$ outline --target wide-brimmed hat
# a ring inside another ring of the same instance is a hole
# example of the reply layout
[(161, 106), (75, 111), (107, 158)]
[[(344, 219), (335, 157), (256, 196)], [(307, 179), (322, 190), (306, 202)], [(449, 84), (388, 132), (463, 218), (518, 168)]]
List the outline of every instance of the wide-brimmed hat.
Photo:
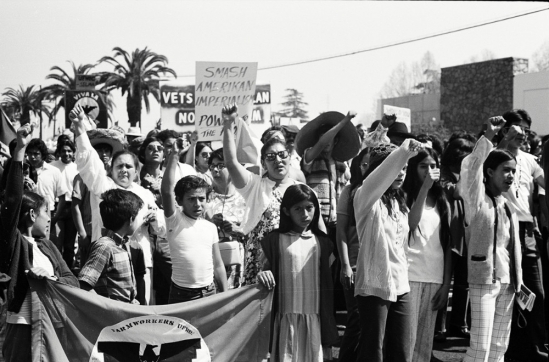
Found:
[(387, 135), (389, 138), (394, 137), (398, 137), (406, 139), (409, 138), (414, 138), (415, 140), (415, 135), (409, 132), (407, 127), (405, 123), (399, 122), (394, 122), (388, 129)]
[[(342, 113), (331, 111), (323, 113), (303, 126), (298, 133), (295, 140), (296, 150), (299, 155), (303, 156), (304, 151), (308, 148), (313, 147), (319, 140), (318, 130), (325, 125), (332, 127), (339, 123), (345, 117)], [(351, 159), (359, 153), (360, 149), (360, 138), (355, 126), (350, 121), (337, 133), (338, 141), (334, 146), (332, 152), (332, 156), (335, 160), (343, 162)]]
[(98, 144), (109, 144), (112, 148), (112, 154), (113, 154), (126, 148), (126, 142), (123, 133), (116, 129), (110, 129), (99, 128), (88, 131), (87, 133), (91, 143), (93, 147)]
[(143, 136), (139, 127), (129, 127), (129, 128), (125, 135), (128, 136), (140, 137)]

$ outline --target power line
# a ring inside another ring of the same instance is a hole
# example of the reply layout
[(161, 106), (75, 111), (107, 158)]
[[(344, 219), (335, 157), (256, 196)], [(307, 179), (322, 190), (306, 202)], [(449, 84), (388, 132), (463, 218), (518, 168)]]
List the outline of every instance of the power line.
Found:
[[(451, 34), (484, 26), (489, 25), (537, 13), (549, 10), (549, 8), (546, 8), (510, 16), (461, 28), (425, 36), (409, 40), (401, 41), (385, 45), (378, 46), (361, 50), (336, 55), (317, 58), (310, 60), (299, 61), (295, 62), (258, 68), (258, 70), (267, 70), (293, 66), (328, 60), (333, 59), (350, 56), (362, 53), (370, 52), (411, 43), (433, 38)], [(194, 77), (196, 75), (186, 75), (178, 76), (178, 78)]]

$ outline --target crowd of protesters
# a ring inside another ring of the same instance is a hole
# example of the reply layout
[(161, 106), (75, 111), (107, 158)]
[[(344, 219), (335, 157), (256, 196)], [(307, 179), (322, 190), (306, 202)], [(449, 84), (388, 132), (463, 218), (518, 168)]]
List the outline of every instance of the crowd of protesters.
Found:
[[(451, 335), (471, 339), (464, 361), (548, 361), (546, 299), (549, 228), (543, 163), (549, 164), (549, 146), (543, 150), (543, 140), (530, 130), (532, 120), (525, 110), (512, 110), (486, 120), (477, 135), (457, 131), (445, 141), (432, 134), (413, 135), (394, 115), (385, 115), (367, 130), (350, 123), (357, 113), (325, 112), (300, 129), (294, 126), (274, 126), (262, 133), (261, 165), (243, 164), (238, 158), (233, 126), (239, 121), (237, 105), (223, 107), (223, 146), (199, 141), (196, 133), (182, 134), (172, 130), (154, 130), (143, 136), (133, 128), (126, 135), (121, 128), (94, 129), (79, 105), (71, 112), (72, 130), (59, 137), (53, 158), (42, 139), (32, 139), (33, 124), (23, 125), (5, 153), (1, 186), (0, 284), (6, 301), (7, 325), (2, 354), (7, 361), (31, 361), (31, 316), (39, 301), (33, 297), (26, 278), (51, 278), (126, 303), (157, 305), (186, 302), (254, 283), (274, 291), (270, 351), (270, 361), (313, 361), (332, 360), (331, 347), (341, 342), (339, 361), (433, 361), (433, 341)], [(335, 309), (341, 299), (348, 313), (345, 332), (340, 342), (335, 321)], [(517, 301), (526, 289), (537, 296), (531, 310), (521, 308)], [(446, 312), (452, 292), (451, 315), (446, 331)]]

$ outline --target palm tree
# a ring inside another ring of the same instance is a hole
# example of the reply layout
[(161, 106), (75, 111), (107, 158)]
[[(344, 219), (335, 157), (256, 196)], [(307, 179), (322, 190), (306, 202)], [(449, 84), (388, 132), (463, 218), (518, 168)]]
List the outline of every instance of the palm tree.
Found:
[(42, 103), (43, 97), (40, 91), (34, 90), (35, 86), (33, 85), (25, 88), (20, 84), (19, 89), (9, 88), (2, 94), (4, 97), (3, 101), (10, 107), (14, 108), (14, 116), (15, 120), (20, 122), (21, 126), (30, 122), (30, 113), (40, 116), (42, 112), (46, 113), (50, 118), (51, 114), (49, 108)]
[(175, 78), (176, 74), (175, 71), (167, 66), (169, 60), (164, 55), (160, 55), (151, 51), (147, 48), (141, 50), (137, 48), (131, 55), (119, 47), (114, 47), (114, 57), (106, 56), (100, 59), (100, 61), (114, 66), (114, 72), (108, 72), (102, 73), (102, 80), (104, 80), (104, 89), (109, 91), (115, 89), (120, 89), (123, 96), (127, 91), (127, 110), (129, 121), (131, 126), (141, 125), (142, 100), (148, 113), (150, 110), (149, 95), (152, 94), (156, 101), (160, 101), (159, 81), (161, 75), (172, 74)]
[(59, 73), (51, 73), (46, 76), (46, 79), (50, 79), (59, 82), (45, 87), (41, 89), (44, 99), (56, 102), (55, 106), (52, 111), (52, 115), (56, 115), (60, 109), (65, 107), (64, 95), (67, 90), (76, 90), (77, 86), (77, 82), (76, 79), (78, 74), (89, 74), (90, 71), (94, 66), (90, 64), (85, 64), (76, 66), (73, 61), (69, 61), (72, 68), (72, 75), (67, 72), (62, 68), (58, 66), (54, 66), (50, 68), (50, 71)]

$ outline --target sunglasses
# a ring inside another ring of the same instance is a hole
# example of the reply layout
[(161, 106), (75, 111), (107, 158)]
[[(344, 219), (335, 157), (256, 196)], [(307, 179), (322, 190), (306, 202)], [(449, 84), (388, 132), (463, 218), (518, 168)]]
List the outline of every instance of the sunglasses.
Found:
[(275, 160), (277, 156), (281, 158), (279, 159), (287, 159), (289, 156), (289, 152), (286, 150), (283, 151), (266, 153), (264, 158), (269, 161), (273, 161)]
[(157, 152), (155, 151), (161, 152), (165, 151), (163, 146), (159, 146), (149, 145), (148, 147), (147, 145), (147, 150), (153, 152)]
[(203, 158), (208, 159), (212, 153), (213, 152), (203, 152), (200, 154)]
[(216, 169), (216, 168), (220, 171), (224, 169), (225, 167), (226, 166), (222, 163), (218, 163), (220, 164), (214, 164), (216, 165), (213, 164), (209, 165), (209, 169), (212, 171)]

